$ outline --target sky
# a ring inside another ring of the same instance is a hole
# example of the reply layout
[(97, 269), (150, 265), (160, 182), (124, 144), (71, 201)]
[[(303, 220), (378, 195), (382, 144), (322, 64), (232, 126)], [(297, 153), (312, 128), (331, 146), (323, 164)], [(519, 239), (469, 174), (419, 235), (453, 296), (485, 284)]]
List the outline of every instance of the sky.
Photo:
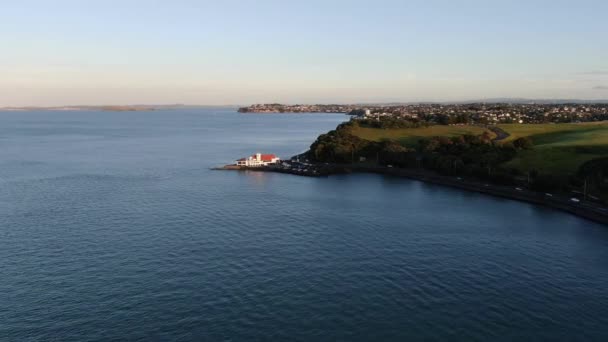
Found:
[(79, 1), (59, 0), (0, 0), (0, 106), (36, 106), (122, 104), (165, 104), (174, 103), (220, 105), (276, 102), (287, 103), (342, 103), (475, 100), (492, 98), (608, 99), (608, 0), (508, 0), (427, 0), (423, 1), (261, 0), (162, 0)]

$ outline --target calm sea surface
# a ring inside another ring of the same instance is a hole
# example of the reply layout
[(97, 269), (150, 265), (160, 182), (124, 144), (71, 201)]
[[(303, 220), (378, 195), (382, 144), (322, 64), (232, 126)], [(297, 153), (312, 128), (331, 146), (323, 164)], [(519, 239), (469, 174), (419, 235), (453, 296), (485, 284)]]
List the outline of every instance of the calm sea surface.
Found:
[(519, 340), (608, 341), (608, 228), (547, 208), (407, 180), (370, 175), (351, 175), (317, 179), (278, 174), (223, 172), (208, 169), (257, 151), (289, 156), (305, 150), (318, 134), (334, 128), (345, 115), (241, 115), (229, 110), (187, 110), (177, 111), (109, 113), (85, 112), (0, 112), (0, 341), (104, 341), (121, 340), (162, 341), (258, 341), (348, 341), (413, 340), (512, 341)]

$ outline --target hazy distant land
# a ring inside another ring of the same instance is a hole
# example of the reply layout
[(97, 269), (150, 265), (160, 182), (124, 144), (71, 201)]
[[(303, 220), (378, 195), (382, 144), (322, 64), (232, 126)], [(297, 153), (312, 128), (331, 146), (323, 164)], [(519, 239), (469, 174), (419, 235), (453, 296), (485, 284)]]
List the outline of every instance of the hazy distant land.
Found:
[(0, 107), (0, 111), (99, 111), (116, 112), (139, 111), (145, 111), (166, 110), (177, 109), (218, 108), (236, 108), (236, 106), (216, 106), (194, 105), (170, 104), (166, 105), (77, 105), (55, 106), (35, 106), (13, 107)]
[(174, 104), (145, 104), (123, 105), (73, 105), (51, 106), (10, 106), (0, 107), (0, 111), (105, 111), (112, 112), (135, 111), (146, 111), (182, 109), (234, 108), (243, 113), (312, 113), (348, 113), (354, 109), (374, 107), (389, 107), (415, 105), (444, 105), (483, 104), (535, 104), (539, 105), (562, 104), (608, 104), (608, 99), (585, 100), (577, 99), (535, 99), (513, 98), (494, 98), (490, 99), (465, 100), (461, 101), (420, 101), (398, 102), (373, 102), (345, 104), (281, 104), (277, 103), (265, 104), (258, 104), (246, 106), (238, 105), (196, 105)]

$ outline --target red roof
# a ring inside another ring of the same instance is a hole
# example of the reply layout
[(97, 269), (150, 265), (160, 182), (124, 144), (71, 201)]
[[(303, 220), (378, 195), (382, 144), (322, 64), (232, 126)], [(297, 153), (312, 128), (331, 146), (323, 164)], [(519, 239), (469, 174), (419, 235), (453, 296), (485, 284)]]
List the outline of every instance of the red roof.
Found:
[(261, 156), (261, 160), (265, 162), (271, 162), (272, 160), (272, 159), (276, 158), (276, 155), (274, 154), (262, 154)]
[[(261, 161), (266, 162), (272, 162), (273, 158), (274, 159), (278, 157), (274, 154), (261, 154)], [(255, 160), (256, 159), (256, 155), (255, 154), (249, 157), (250, 158)], [(246, 158), (241, 158), (236, 161), (245, 161), (248, 159)]]

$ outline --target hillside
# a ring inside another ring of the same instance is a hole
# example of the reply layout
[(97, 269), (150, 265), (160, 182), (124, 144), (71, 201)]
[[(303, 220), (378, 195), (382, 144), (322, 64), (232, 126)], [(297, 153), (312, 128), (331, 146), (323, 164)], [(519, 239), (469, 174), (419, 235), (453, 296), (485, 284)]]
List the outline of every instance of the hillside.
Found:
[(478, 126), (462, 125), (456, 126), (437, 125), (428, 127), (412, 128), (383, 129), (355, 126), (351, 131), (353, 135), (363, 139), (376, 142), (380, 142), (390, 140), (397, 141), (407, 147), (415, 147), (419, 140), (436, 136), (442, 136), (453, 137), (467, 134), (478, 135), (488, 132), (495, 138), (495, 134), (486, 129)]
[(508, 124), (496, 126), (510, 136), (498, 141), (493, 140), (498, 136), (490, 128), (468, 125), (436, 125), (388, 119), (384, 121), (366, 121), (352, 120), (321, 136), (312, 144), (309, 154), (312, 161), (328, 163), (360, 164), (406, 168), (424, 169), (444, 175), (469, 177), (499, 184), (524, 186), (538, 191), (557, 192), (586, 191), (608, 200), (608, 122), (573, 124)]
[[(510, 143), (519, 138), (525, 137), (531, 139), (535, 149), (519, 151), (515, 158), (504, 164), (504, 167), (517, 169), (524, 173), (533, 170), (545, 173), (549, 173), (563, 177), (575, 173), (580, 165), (589, 160), (608, 156), (608, 122), (601, 122), (597, 123), (549, 124), (506, 124), (497, 126), (510, 135), (500, 143)], [(421, 139), (426, 139), (438, 136), (453, 137), (469, 134), (479, 135), (489, 131), (495, 138), (495, 134), (482, 127), (469, 125), (459, 125), (455, 126), (435, 125), (430, 127), (383, 129), (354, 126), (350, 133), (362, 139), (375, 142), (390, 141), (396, 141), (404, 146), (414, 148)]]
[(514, 159), (508, 162), (504, 166), (518, 169), (524, 172), (536, 170), (542, 173), (549, 173), (563, 177), (574, 174), (583, 163), (592, 159), (608, 156), (608, 122), (598, 123), (565, 124), (507, 125), (498, 125), (511, 136), (504, 141), (509, 142), (522, 137), (531, 138), (535, 148), (531, 150), (520, 151)]

